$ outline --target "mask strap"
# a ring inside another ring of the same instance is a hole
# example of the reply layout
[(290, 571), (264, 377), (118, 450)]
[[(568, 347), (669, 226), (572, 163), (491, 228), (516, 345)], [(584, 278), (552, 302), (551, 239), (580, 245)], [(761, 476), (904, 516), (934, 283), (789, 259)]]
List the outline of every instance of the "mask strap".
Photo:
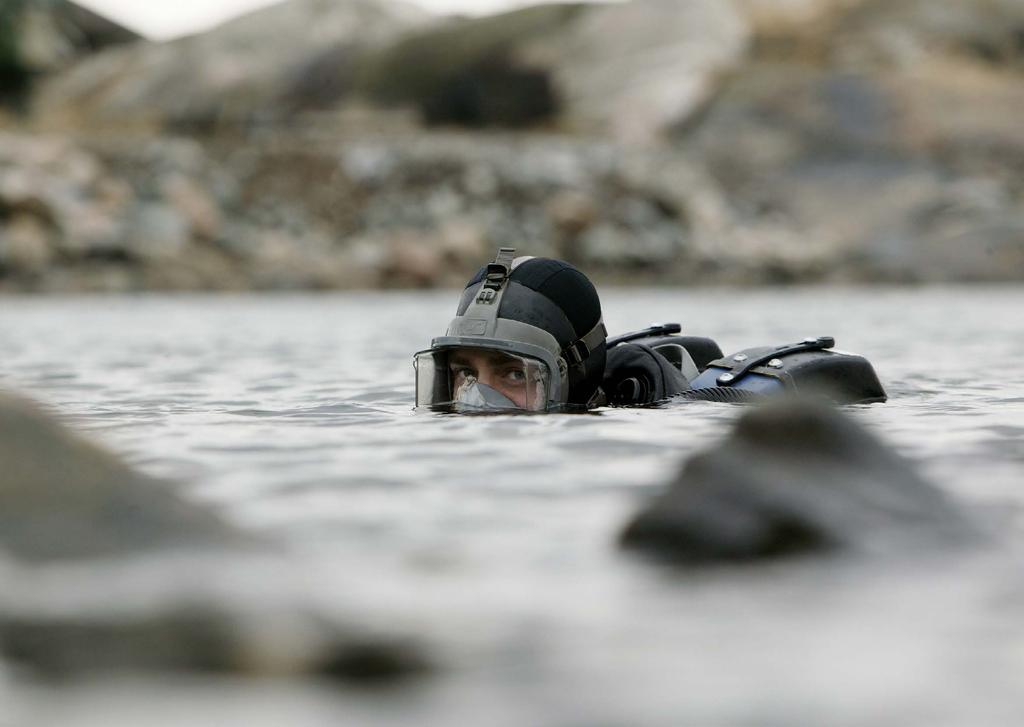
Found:
[(476, 299), (477, 304), (489, 304), (494, 302), (512, 270), (512, 265), (515, 255), (515, 249), (502, 247), (493, 262), (487, 265), (483, 283)]
[(586, 360), (599, 345), (606, 340), (607, 334), (602, 317), (590, 331), (576, 341), (564, 348), (563, 353), (570, 366), (582, 368)]

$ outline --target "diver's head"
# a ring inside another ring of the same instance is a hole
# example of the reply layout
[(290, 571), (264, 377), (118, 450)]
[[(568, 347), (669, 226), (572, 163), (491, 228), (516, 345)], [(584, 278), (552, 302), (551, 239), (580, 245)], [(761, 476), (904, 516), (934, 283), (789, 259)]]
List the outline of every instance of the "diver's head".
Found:
[(547, 411), (571, 407), (585, 407), (595, 399), (605, 368), (605, 333), (597, 291), (584, 275), (566, 262), (543, 258), (516, 258), (511, 248), (502, 248), (496, 260), (480, 270), (467, 284), (446, 335), (434, 339), (430, 349), (416, 354), (417, 406), (452, 406), (462, 409)]

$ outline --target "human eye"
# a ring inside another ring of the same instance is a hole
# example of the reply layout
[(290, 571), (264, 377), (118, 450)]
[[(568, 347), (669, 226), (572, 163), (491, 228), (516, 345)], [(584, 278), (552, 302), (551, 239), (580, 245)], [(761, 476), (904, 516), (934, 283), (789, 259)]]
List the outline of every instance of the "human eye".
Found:
[(503, 378), (510, 383), (518, 385), (522, 385), (526, 380), (526, 373), (522, 368), (516, 367), (507, 369), (503, 373)]
[(460, 380), (473, 376), (477, 376), (475, 370), (471, 367), (465, 364), (453, 363), (449, 367), (451, 379)]

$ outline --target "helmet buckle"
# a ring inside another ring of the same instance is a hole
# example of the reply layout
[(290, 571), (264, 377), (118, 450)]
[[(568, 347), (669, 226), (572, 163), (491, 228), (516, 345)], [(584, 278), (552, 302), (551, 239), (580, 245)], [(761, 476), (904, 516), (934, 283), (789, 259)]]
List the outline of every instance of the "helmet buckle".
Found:
[(581, 340), (572, 344), (565, 349), (566, 356), (570, 361), (572, 365), (577, 366), (583, 363), (591, 353), (586, 344)]
[(505, 283), (511, 271), (514, 252), (514, 248), (500, 248), (499, 253), (494, 262), (487, 264), (483, 284), (476, 299), (476, 303), (488, 304), (492, 303)]
[(497, 291), (494, 289), (487, 287), (482, 287), (476, 300), (476, 302), (486, 304), (492, 303), (496, 297)]

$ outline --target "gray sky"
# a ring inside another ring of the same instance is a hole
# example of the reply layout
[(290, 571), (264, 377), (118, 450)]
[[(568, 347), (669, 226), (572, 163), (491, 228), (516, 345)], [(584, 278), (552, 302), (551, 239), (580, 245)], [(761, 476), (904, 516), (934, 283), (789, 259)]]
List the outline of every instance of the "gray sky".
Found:
[[(238, 14), (262, 6), (272, 4), (280, 0), (172, 0), (168, 2), (145, 0), (76, 0), (80, 5), (88, 7), (152, 38), (168, 38), (204, 29)], [(454, 12), (482, 14), (512, 7), (534, 4), (539, 0), (410, 0), (415, 3), (437, 12)]]

